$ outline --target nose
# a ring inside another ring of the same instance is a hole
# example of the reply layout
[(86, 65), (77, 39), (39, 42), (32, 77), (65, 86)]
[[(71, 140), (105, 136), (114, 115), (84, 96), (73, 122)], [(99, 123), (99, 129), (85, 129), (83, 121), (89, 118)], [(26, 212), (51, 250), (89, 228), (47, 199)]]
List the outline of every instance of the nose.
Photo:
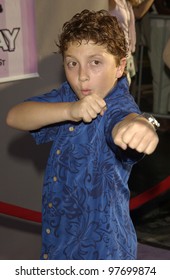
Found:
[(87, 67), (85, 66), (80, 66), (79, 71), (79, 81), (83, 82), (89, 80), (89, 76)]

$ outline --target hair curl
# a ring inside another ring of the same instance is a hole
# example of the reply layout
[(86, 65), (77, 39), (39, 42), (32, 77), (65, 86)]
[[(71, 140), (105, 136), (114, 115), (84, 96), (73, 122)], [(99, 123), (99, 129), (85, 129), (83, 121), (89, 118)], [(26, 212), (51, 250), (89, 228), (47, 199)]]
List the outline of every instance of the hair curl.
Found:
[(63, 25), (62, 32), (59, 36), (59, 43), (57, 44), (59, 51), (63, 56), (68, 47), (71, 42), (77, 42), (81, 45), (82, 40), (86, 40), (87, 42), (91, 40), (95, 43), (99, 45), (104, 45), (109, 53), (110, 53), (117, 57), (118, 62), (123, 58), (127, 56), (128, 51), (124, 33), (121, 27), (118, 22), (116, 17), (110, 15), (108, 11), (104, 10), (97, 11), (90, 11), (86, 9), (81, 12), (75, 15), (68, 21)]

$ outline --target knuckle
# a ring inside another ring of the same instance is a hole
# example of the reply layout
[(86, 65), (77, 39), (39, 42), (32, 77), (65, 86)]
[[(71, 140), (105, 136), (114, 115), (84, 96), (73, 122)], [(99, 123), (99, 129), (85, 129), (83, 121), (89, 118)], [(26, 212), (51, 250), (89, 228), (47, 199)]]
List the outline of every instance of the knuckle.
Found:
[(114, 139), (114, 143), (117, 145), (121, 145), (122, 143), (122, 141), (120, 137), (115, 137)]

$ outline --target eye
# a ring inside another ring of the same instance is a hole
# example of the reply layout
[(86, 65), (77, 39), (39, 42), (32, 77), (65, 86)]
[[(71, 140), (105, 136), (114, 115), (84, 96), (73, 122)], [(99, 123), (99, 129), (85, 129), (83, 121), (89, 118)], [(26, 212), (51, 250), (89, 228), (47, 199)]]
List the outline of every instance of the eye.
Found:
[(94, 60), (90, 63), (94, 66), (97, 66), (102, 63), (98, 60)]
[(71, 61), (67, 63), (67, 66), (70, 68), (74, 68), (77, 64), (77, 62), (73, 61)]

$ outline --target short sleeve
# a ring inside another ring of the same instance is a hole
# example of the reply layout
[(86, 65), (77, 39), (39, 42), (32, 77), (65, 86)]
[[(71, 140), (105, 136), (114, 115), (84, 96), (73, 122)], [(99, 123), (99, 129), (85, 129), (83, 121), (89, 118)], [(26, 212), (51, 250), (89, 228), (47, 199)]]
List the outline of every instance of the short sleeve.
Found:
[(131, 113), (135, 113), (140, 114), (141, 112), (139, 108), (135, 102), (133, 97), (128, 93), (117, 98), (117, 100), (115, 99), (108, 100), (108, 110), (106, 111), (106, 115), (107, 119), (105, 123), (105, 134), (107, 143), (119, 159), (124, 162), (130, 163), (134, 163), (139, 160), (143, 157), (143, 154), (141, 154), (136, 151), (129, 148), (125, 151), (123, 150), (114, 143), (112, 136), (112, 130), (115, 125), (119, 122), (123, 120), (127, 115)]
[[(60, 124), (54, 124), (44, 127), (43, 127), (37, 130), (31, 131), (30, 132), (34, 139), (36, 143), (37, 144), (48, 143), (46, 142), (54, 141), (54, 140), (57, 136), (60, 126)], [(63, 86), (58, 90), (54, 89), (50, 92), (39, 96), (35, 96), (27, 99), (26, 102), (32, 101), (37, 102), (63, 102), (64, 96), (67, 94), (66, 89), (68, 89)]]

